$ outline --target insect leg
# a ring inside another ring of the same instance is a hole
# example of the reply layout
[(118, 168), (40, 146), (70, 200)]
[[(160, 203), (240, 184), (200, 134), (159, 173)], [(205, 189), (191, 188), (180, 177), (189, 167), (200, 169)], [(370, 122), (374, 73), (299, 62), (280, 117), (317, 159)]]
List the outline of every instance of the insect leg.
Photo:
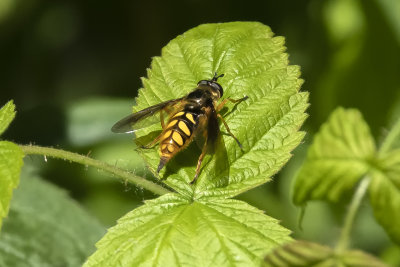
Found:
[[(161, 132), (160, 135), (156, 136), (158, 137), (156, 138), (150, 143), (144, 146), (141, 146), (142, 149), (149, 149), (153, 147), (160, 139), (162, 136), (163, 132)], [(164, 119), (164, 115), (163, 113), (164, 109), (161, 109), (160, 112), (160, 120), (163, 131), (165, 127)]]
[(245, 96), (245, 97), (238, 99), (227, 98), (225, 99), (217, 106), (216, 111), (218, 112), (223, 108), (225, 104), (229, 101), (233, 103), (240, 103), (240, 102), (245, 100), (248, 99), (248, 96)]
[(207, 141), (206, 141), (203, 146), (201, 155), (200, 156), (198, 160), (197, 166), (196, 168), (196, 172), (194, 178), (190, 183), (190, 184), (194, 184), (196, 181), (199, 175), (200, 171), (201, 164), (205, 155), (207, 151)]
[(159, 141), (163, 134), (163, 132), (161, 132), (160, 135), (159, 135), (150, 143), (149, 144), (140, 146), (140, 148), (145, 149), (150, 149)]
[(222, 121), (227, 131), (232, 138), (234, 138), (234, 139), (237, 143), (239, 145), (240, 149), (243, 149), (241, 143), (239, 141), (233, 134), (230, 130), (229, 126), (228, 125), (221, 115), (219, 114), (216, 115), (222, 120)]

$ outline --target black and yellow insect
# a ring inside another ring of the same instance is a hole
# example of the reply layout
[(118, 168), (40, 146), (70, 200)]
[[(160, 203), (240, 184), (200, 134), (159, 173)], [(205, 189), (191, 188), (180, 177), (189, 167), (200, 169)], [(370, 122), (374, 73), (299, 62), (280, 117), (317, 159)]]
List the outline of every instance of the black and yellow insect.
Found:
[[(245, 100), (247, 96), (237, 100), (229, 98), (224, 99), (219, 105), (217, 102), (223, 95), (223, 88), (217, 81), (224, 74), (217, 76), (216, 72), (214, 76), (211, 80), (202, 80), (198, 82), (197, 86), (194, 90), (184, 97), (163, 102), (147, 108), (130, 115), (117, 122), (112, 128), (112, 131), (118, 133), (126, 133), (133, 132), (146, 126), (145, 120), (160, 111), (160, 118), (162, 129), (162, 133), (144, 148), (148, 148), (160, 142), (160, 161), (157, 170), (158, 173), (170, 159), (174, 157), (177, 153), (187, 147), (195, 137), (203, 140), (202, 152), (198, 160), (195, 176), (191, 183), (195, 182), (199, 174), (202, 161), (207, 152), (213, 150), (209, 148), (215, 147), (220, 133), (218, 122), (218, 117), (222, 121), (229, 135), (233, 137), (241, 148), (243, 148), (238, 140), (231, 132), (223, 117), (218, 113), (228, 101), (235, 103)], [(165, 111), (169, 116), (168, 120), (165, 124), (164, 115)]]

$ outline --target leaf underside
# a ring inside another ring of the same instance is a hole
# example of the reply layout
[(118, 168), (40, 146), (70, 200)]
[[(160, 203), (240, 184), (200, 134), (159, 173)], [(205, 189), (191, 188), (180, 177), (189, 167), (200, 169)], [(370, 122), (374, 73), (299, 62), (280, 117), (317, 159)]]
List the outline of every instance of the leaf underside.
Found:
[(398, 227), (400, 220), (400, 150), (397, 146), (399, 137), (400, 121), (397, 122), (389, 132), (381, 147), (376, 149), (374, 140), (367, 124), (358, 110), (338, 108), (332, 114), (329, 119), (315, 136), (313, 144), (310, 146), (306, 160), (295, 180), (293, 195), (293, 202), (297, 205), (304, 205), (307, 201), (320, 199), (335, 202), (352, 189), (362, 177), (367, 176), (371, 179), (369, 186), (370, 201), (376, 218), (394, 242), (400, 244), (400, 228)]
[(399, 229), (400, 218), (400, 150), (398, 149), (389, 152), (382, 156), (380, 165), (381, 169), (375, 169), (370, 172), (372, 178), (369, 189), (369, 195), (374, 214), (377, 220), (383, 227), (390, 237), (398, 244), (400, 244), (400, 227)]
[(323, 124), (320, 130), (315, 136), (313, 144), (310, 146), (306, 160), (295, 180), (293, 195), (293, 200), (296, 205), (303, 205), (307, 201), (321, 199), (337, 202), (345, 192), (353, 188), (356, 183), (367, 173), (370, 168), (370, 163), (376, 151), (374, 140), (371, 135), (368, 125), (364, 121), (360, 112), (354, 109), (348, 109), (338, 108), (332, 114), (326, 123)]
[[(161, 57), (154, 57), (147, 78), (143, 78), (144, 89), (139, 90), (135, 112), (163, 101), (181, 97), (194, 89), (199, 80), (210, 79), (215, 72), (226, 75), (218, 80), (224, 89), (224, 97), (240, 98), (246, 95), (248, 99), (235, 106), (229, 103), (224, 117), (234, 135), (239, 139), (243, 146), (243, 152), (231, 137), (225, 134), (222, 135), (226, 150), (227, 164), (218, 164), (215, 157), (207, 156), (203, 162), (200, 176), (195, 186), (188, 185), (195, 175), (195, 167), (201, 151), (193, 144), (171, 160), (160, 174), (164, 182), (181, 194), (194, 199), (210, 197), (231, 197), (268, 181), (290, 158), (290, 153), (302, 140), (304, 133), (297, 131), (307, 117), (304, 112), (308, 105), (308, 94), (299, 92), (301, 83), (299, 66), (288, 66), (288, 56), (285, 52), (284, 37), (274, 37), (269, 27), (256, 22), (232, 22), (234, 23), (207, 24), (199, 26), (174, 39), (163, 49)], [(142, 154), (154, 175), (159, 162), (158, 145), (154, 149), (143, 151)], [(148, 130), (136, 133), (139, 138), (148, 134)], [(158, 124), (150, 130), (161, 130)], [(226, 132), (225, 128), (221, 126), (221, 131)]]

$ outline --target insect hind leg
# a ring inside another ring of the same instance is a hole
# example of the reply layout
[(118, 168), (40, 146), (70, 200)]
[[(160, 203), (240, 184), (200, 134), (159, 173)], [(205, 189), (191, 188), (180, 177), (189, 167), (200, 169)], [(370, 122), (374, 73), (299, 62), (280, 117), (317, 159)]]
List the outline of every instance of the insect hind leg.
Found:
[(222, 120), (222, 121), (229, 135), (236, 141), (242, 151), (243, 149), (242, 145), (239, 141), (233, 134), (230, 130), (229, 126), (228, 125), (221, 115), (219, 114), (216, 115)]
[(162, 136), (163, 132), (161, 132), (153, 141), (146, 145), (141, 145), (140, 148), (145, 149), (150, 149), (152, 148), (158, 143)]
[(202, 152), (198, 160), (197, 167), (196, 166), (196, 171), (195, 175), (193, 179), (190, 183), (190, 184), (194, 184), (196, 181), (198, 177), (200, 172), (200, 168), (204, 157), (207, 151), (207, 140), (203, 146), (202, 151)]

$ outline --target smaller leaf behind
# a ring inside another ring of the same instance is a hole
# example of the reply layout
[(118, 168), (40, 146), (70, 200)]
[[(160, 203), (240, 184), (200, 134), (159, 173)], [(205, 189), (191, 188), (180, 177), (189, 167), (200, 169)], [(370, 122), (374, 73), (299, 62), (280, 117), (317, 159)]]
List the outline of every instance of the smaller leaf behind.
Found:
[(355, 109), (346, 109), (338, 107), (331, 115), (327, 122), (323, 124), (320, 130), (315, 136), (313, 144), (310, 146), (306, 160), (294, 182), (293, 200), (296, 205), (303, 205), (306, 201), (319, 199), (337, 202), (343, 193), (351, 189), (370, 168), (370, 163), (374, 157), (376, 150), (375, 144), (369, 128), (359, 111)]
[(267, 216), (261, 211), (241, 201), (229, 199), (217, 199), (212, 202), (192, 202), (180, 195), (171, 193), (150, 201), (146, 201), (145, 205), (132, 211), (118, 221), (117, 225), (109, 230), (107, 234), (97, 244), (98, 250), (86, 261), (85, 266), (199, 266), (258, 266), (262, 261), (263, 256), (275, 247), (290, 240), (289, 236), (290, 231), (279, 225), (277, 220)]
[(63, 266), (67, 267), (80, 266), (83, 262), (94, 250), (94, 243), (104, 234), (105, 230), (95, 219), (88, 214), (62, 190), (34, 176), (24, 167), (20, 186), (15, 192), (11, 205), (9, 216), (4, 221), (4, 227), (0, 237), (0, 266), (38, 267), (49, 266)]
[(400, 244), (400, 227), (399, 229), (400, 220), (400, 148), (386, 153), (380, 158), (379, 165), (379, 169), (375, 169), (371, 171), (371, 183), (369, 189), (371, 203), (375, 217), (395, 243)]
[(0, 110), (0, 135), (7, 129), (10, 123), (11, 123), (15, 116), (15, 105), (14, 105), (12, 100), (11, 100), (5, 104)]
[(8, 213), (10, 202), (12, 197), (12, 193), (13, 189), (17, 187), (19, 183), (21, 169), (23, 164), (23, 160), (24, 155), (22, 151), (16, 144), (6, 141), (0, 141), (0, 229), (2, 224), (2, 220)]
[(361, 266), (366, 267), (385, 267), (386, 265), (373, 256), (358, 250), (354, 250), (346, 251), (342, 254), (337, 254), (332, 248), (315, 243), (303, 241), (295, 241), (275, 249), (265, 257), (264, 264), (265, 267), (285, 267), (289, 266), (306, 267), (357, 267)]

